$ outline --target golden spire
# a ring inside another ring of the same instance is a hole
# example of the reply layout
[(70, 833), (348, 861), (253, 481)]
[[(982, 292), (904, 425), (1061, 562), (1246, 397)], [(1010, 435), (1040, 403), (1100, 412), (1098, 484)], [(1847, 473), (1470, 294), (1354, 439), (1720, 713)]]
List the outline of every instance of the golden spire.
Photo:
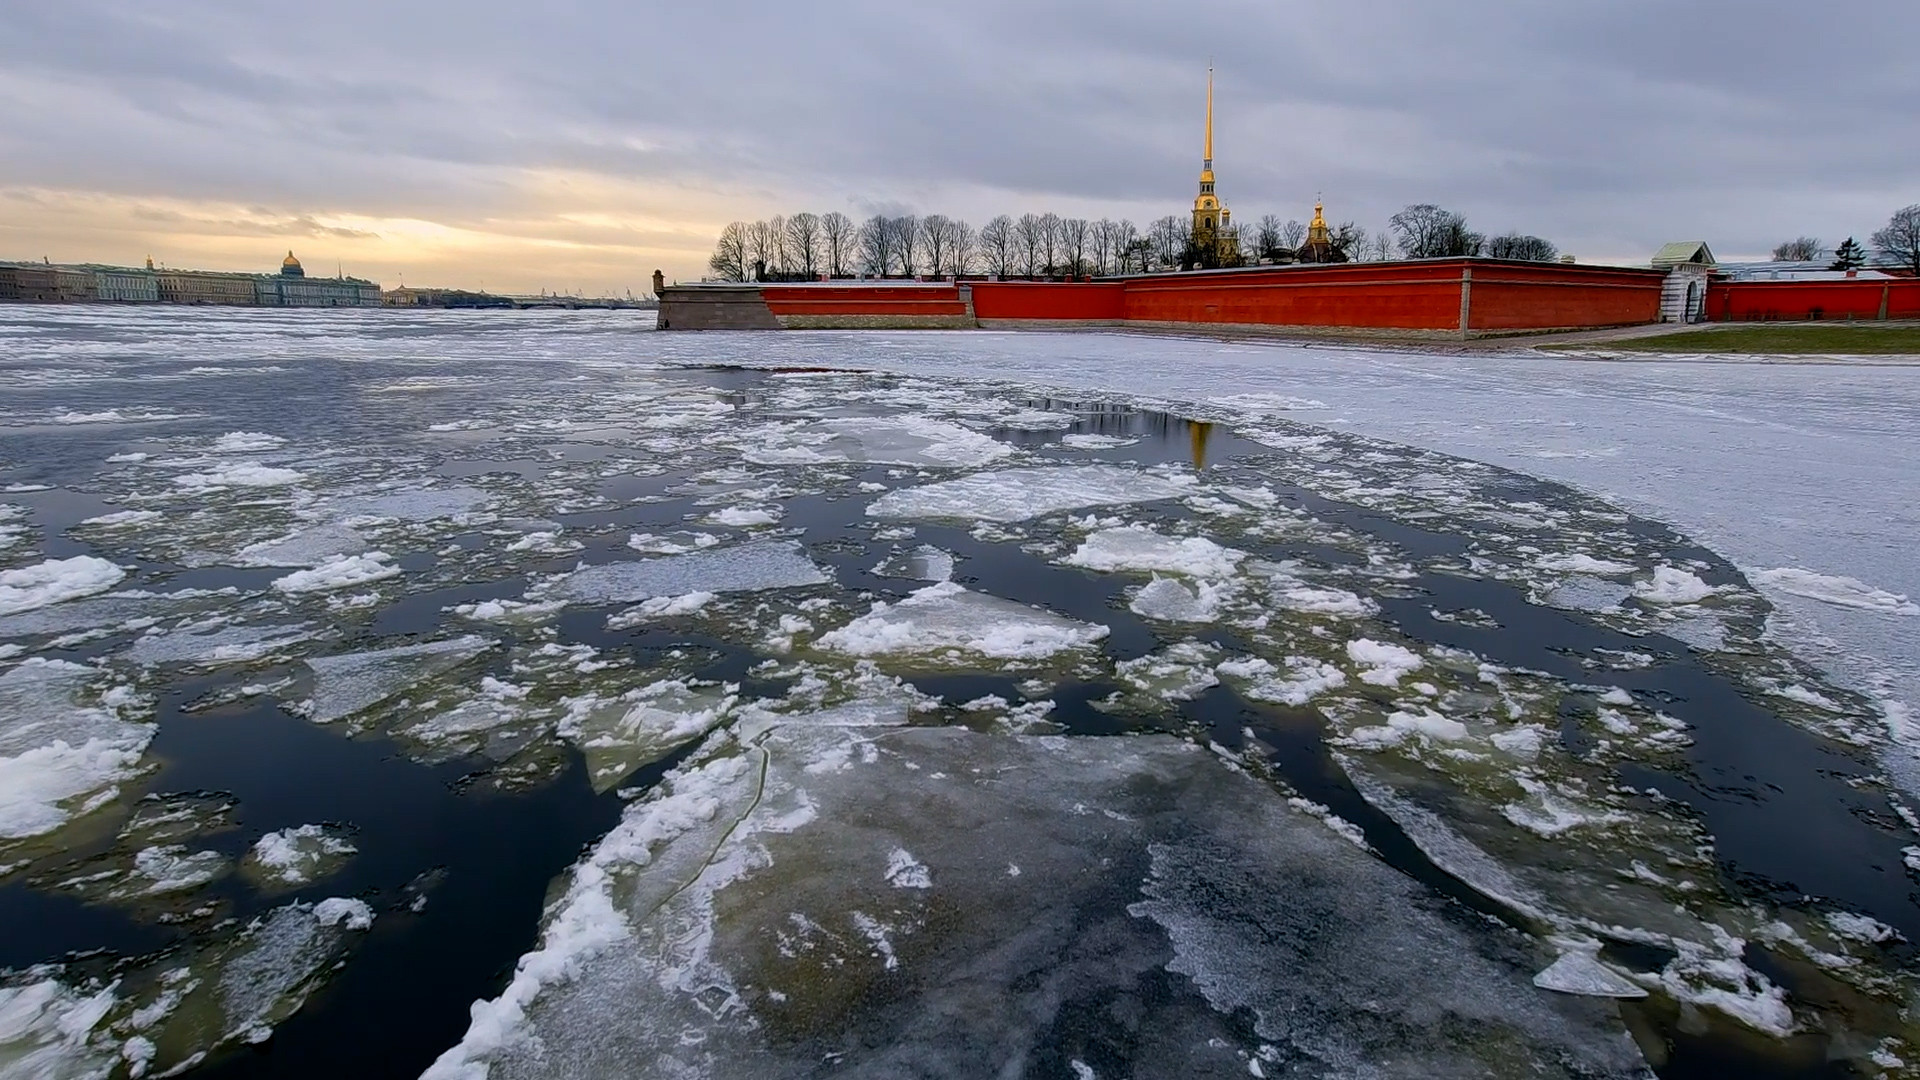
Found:
[(1207, 97), (1203, 165), (1206, 171), (1211, 171), (1212, 161), (1213, 107), (1213, 69), (1210, 62), (1208, 72)]

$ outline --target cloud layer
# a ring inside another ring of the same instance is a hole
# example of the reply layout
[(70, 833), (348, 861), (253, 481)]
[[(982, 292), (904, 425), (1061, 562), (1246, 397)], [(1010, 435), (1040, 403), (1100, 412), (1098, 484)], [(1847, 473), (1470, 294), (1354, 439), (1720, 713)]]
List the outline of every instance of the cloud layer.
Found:
[(1536, 231), (1586, 259), (1642, 260), (1664, 239), (1707, 238), (1721, 255), (1760, 254), (1788, 235), (1863, 236), (1920, 195), (1912, 147), (1920, 144), (1920, 69), (1907, 54), (1920, 31), (1920, 7), (1907, 0), (1861, 0), (1844, 11), (1777, 0), (1544, 4), (1522, 0), (1357, 0), (1350, 4), (1066, 2), (707, 4), (333, 3), (324, 12), (219, 3), (120, 5), (70, 0), (9, 13), (0, 59), (0, 256), (135, 262), (150, 252), (171, 264), (270, 269), (289, 245), (310, 262), (397, 282), (639, 292), (655, 265), (677, 278), (696, 276), (722, 223), (785, 211), (906, 207), (975, 218), (1030, 209), (1147, 219), (1184, 210), (1192, 195), (1206, 59), (1218, 67), (1217, 165), (1222, 194), (1240, 217), (1304, 217), (1322, 191), (1332, 217), (1376, 229), (1402, 204), (1430, 200), (1461, 210), (1479, 229)]

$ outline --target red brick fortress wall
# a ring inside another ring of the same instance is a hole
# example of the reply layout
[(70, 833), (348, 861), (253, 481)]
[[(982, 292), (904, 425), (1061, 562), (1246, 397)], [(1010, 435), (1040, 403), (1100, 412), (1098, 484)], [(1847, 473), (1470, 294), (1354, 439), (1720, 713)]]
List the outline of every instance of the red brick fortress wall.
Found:
[(970, 282), (976, 317), (984, 322), (1007, 320), (1117, 322), (1124, 318), (1124, 295), (1126, 283), (1117, 280), (1086, 283), (1062, 282)]
[(1715, 281), (1708, 286), (1705, 307), (1706, 318), (1718, 322), (1765, 321), (1909, 319), (1920, 318), (1920, 279), (1845, 279), (1817, 281)]
[(1477, 335), (1567, 329), (1596, 328), (1653, 323), (1659, 320), (1662, 285), (1666, 275), (1662, 271), (1562, 264), (1474, 260), (1462, 271), (1470, 275), (1465, 283), (1468, 336)]
[(874, 315), (964, 316), (967, 312), (957, 286), (914, 284), (889, 285), (881, 282), (839, 285), (763, 285), (760, 290), (770, 310), (776, 317), (797, 316)]
[(1459, 329), (1462, 262), (1448, 261), (1284, 267), (1145, 276), (1125, 279), (1125, 319), (1130, 322), (1164, 325), (1231, 325), (1257, 327), (1362, 328), (1441, 332)]

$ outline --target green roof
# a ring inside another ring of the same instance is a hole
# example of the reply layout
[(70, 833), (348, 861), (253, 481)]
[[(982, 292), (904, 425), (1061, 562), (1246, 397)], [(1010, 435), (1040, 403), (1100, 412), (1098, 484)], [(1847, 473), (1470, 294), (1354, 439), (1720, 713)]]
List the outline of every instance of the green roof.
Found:
[(1705, 241), (1681, 241), (1668, 243), (1662, 246), (1652, 259), (1652, 265), (1656, 268), (1661, 268), (1690, 263), (1712, 265), (1716, 262)]

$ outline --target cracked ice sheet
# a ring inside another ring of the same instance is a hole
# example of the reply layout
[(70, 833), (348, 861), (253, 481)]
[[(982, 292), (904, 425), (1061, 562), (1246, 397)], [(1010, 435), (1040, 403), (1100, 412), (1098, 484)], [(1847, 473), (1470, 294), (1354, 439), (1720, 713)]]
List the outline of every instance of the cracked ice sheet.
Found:
[(1109, 465), (1085, 465), (1024, 468), (973, 474), (962, 478), (897, 490), (883, 495), (866, 509), (869, 516), (884, 518), (954, 518), (1007, 524), (1065, 510), (1097, 506), (1153, 502), (1182, 497), (1192, 492), (1195, 482), (1191, 477), (1155, 473)]
[[(1365, 1062), (1380, 1076), (1640, 1077), (1647, 1071), (1610, 1006), (1540, 993), (1529, 981), (1549, 957), (1511, 936), (1442, 917), (1435, 897), (1201, 750), (1168, 737), (1031, 738), (935, 728), (843, 729), (798, 720), (676, 772), (574, 868), (541, 936), (500, 999), (476, 1004), (468, 1035), (426, 1074), (435, 1080), (610, 1075), (677, 1077), (810, 1076), (831, 1059), (839, 1076), (1000, 1075), (1035, 1057), (1102, 1001), (1099, 1024), (1126, 1027), (1132, 1075), (1246, 1075), (1248, 1054), (1228, 1015), (1246, 1008), (1280, 1074), (1345, 1074)], [(1138, 987), (1161, 966), (1190, 977), (1203, 995), (1145, 996)]]

